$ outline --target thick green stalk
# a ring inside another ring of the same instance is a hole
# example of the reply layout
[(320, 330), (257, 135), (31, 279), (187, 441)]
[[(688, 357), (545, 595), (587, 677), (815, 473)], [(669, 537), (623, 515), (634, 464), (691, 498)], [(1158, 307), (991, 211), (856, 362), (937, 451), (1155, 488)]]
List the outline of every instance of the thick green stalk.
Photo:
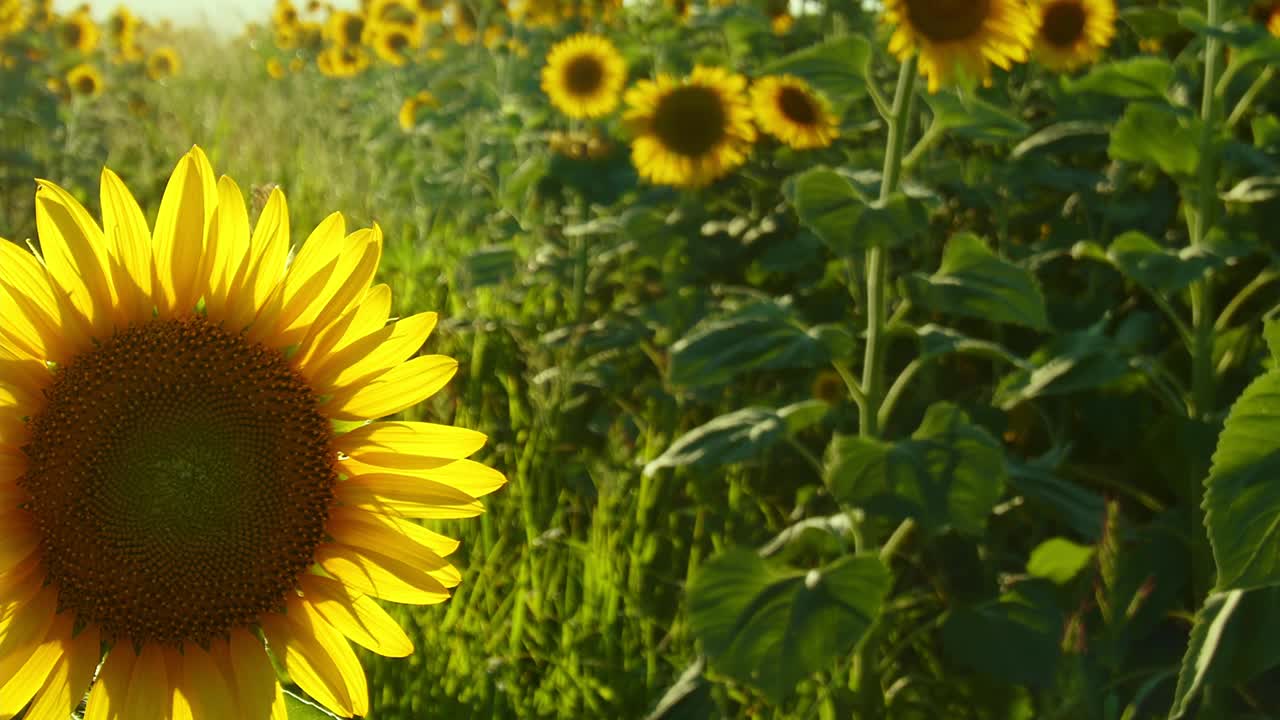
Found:
[[(860, 435), (870, 437), (878, 437), (880, 433), (878, 416), (884, 395), (884, 346), (883, 339), (886, 315), (887, 285), (889, 277), (887, 253), (880, 246), (867, 250), (867, 336), (863, 368), (862, 389), (867, 401), (860, 405)], [(895, 93), (888, 120), (889, 126), (879, 197), (880, 201), (886, 201), (897, 188), (902, 164), (911, 98), (916, 74), (915, 61), (914, 56), (901, 65)]]

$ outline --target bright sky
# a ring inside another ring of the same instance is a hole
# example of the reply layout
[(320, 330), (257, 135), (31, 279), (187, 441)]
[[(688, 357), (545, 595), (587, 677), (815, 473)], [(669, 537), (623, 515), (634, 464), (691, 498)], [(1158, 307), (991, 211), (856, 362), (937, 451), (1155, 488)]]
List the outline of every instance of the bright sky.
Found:
[[(168, 18), (178, 25), (206, 25), (221, 31), (235, 32), (251, 21), (263, 23), (268, 20), (275, 0), (88, 0), (93, 16), (102, 20), (116, 7), (122, 4), (128, 6), (135, 14), (152, 21)], [(55, 0), (54, 7), (61, 13), (83, 5), (83, 0)], [(332, 3), (339, 7), (357, 5), (356, 0), (338, 1)]]

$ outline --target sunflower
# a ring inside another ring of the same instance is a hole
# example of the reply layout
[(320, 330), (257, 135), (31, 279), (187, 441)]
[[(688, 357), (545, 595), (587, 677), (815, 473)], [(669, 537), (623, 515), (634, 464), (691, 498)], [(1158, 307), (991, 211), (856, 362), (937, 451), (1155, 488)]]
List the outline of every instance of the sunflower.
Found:
[(180, 70), (181, 66), (180, 59), (175, 49), (171, 47), (161, 47), (153, 51), (147, 59), (146, 66), (146, 74), (150, 79), (158, 81), (176, 75)]
[(363, 40), (366, 24), (364, 16), (358, 13), (346, 11), (335, 11), (328, 18), (324, 27), (324, 37), (332, 44), (342, 46), (360, 45)]
[(654, 80), (641, 81), (627, 91), (625, 98), (628, 107), (623, 118), (635, 136), (632, 144), (632, 159), (640, 175), (652, 182), (679, 187), (702, 187), (723, 176), (744, 163), (756, 136), (744, 78), (720, 68), (698, 66), (682, 81), (662, 73)]
[(1039, 19), (1035, 50), (1037, 60), (1044, 66), (1055, 70), (1066, 71), (1097, 61), (1115, 34), (1116, 7), (1114, 0), (1041, 0), (1035, 7)]
[(108, 19), (107, 28), (108, 36), (118, 47), (132, 42), (134, 35), (138, 29), (139, 21), (128, 8), (122, 5), (112, 12)]
[(542, 72), (541, 87), (555, 107), (570, 118), (597, 118), (608, 114), (616, 108), (626, 77), (626, 64), (619, 52), (607, 38), (589, 34), (577, 34), (558, 43), (549, 51)]
[(0, 0), (0, 39), (15, 34), (25, 29), (28, 19), (28, 11), (24, 0)]
[(58, 30), (58, 38), (62, 45), (68, 49), (84, 54), (90, 53), (97, 47), (99, 39), (99, 31), (97, 26), (86, 12), (81, 11), (72, 14), (63, 19)]
[(273, 28), (293, 28), (299, 24), (300, 18), (296, 7), (291, 0), (278, 0), (273, 8), (272, 21)]
[(786, 34), (794, 24), (794, 18), (791, 13), (789, 0), (765, 0), (765, 14), (769, 19), (772, 31), (778, 35)]
[(316, 59), (317, 65), (321, 73), (329, 77), (340, 78), (350, 78), (358, 75), (368, 68), (370, 64), (370, 57), (363, 47), (359, 46), (345, 47), (331, 46), (319, 54)]
[(812, 397), (832, 406), (839, 405), (844, 399), (847, 391), (846, 386), (841, 376), (835, 370), (825, 369), (818, 372), (813, 381), (811, 388)]
[(442, 16), (444, 5), (443, 0), (417, 0), (414, 4), (418, 16), (423, 22), (430, 23), (439, 21)]
[(417, 124), (418, 114), (421, 109), (438, 107), (438, 101), (430, 91), (423, 90), (404, 100), (398, 113), (398, 121), (402, 129), (407, 132), (412, 130)]
[(1267, 2), (1256, 3), (1250, 7), (1250, 16), (1257, 22), (1266, 27), (1273, 36), (1280, 37), (1280, 0), (1271, 0)]
[(267, 74), (271, 79), (278, 80), (284, 78), (287, 74), (287, 70), (285, 66), (279, 58), (272, 57), (267, 60), (265, 65)]
[(5, 704), (12, 711), (31, 701), (28, 718), (67, 718), (102, 662), (88, 699), (87, 717), (283, 718), (283, 698), (267, 649), (306, 693), (340, 716), (368, 715), (367, 683), (349, 641), (388, 657), (411, 654), (411, 640), (371, 597), (414, 604), (442, 603), (461, 576), (445, 559), (459, 544), (414, 522), (413, 518), (463, 518), (483, 511), (477, 499), (505, 483), (500, 473), (465, 458), (486, 442), (479, 432), (423, 422), (376, 421), (432, 396), (456, 373), (457, 361), (438, 355), (414, 356), (437, 321), (433, 312), (388, 322), (390, 290), (372, 285), (383, 238), (377, 227), (348, 234), (338, 213), (322, 221), (289, 263), (290, 227), (283, 193), (273, 191), (252, 232), (242, 193), (228, 177), (216, 180), (204, 153), (196, 147), (179, 162), (163, 196), (153, 232), (124, 183), (107, 169), (101, 180), (102, 227), (67, 191), (40, 181), (35, 211), (42, 259), (9, 242), (0, 243), (6, 273), (0, 276), (0, 388), (0, 498), (0, 598), (5, 608), (3, 649), (6, 671)]
[(104, 82), (101, 72), (93, 65), (82, 63), (71, 68), (66, 75), (66, 85), (73, 94), (84, 97), (98, 97), (103, 93)]
[(1035, 35), (1035, 21), (1022, 0), (886, 0), (883, 20), (895, 28), (888, 49), (904, 61), (919, 49), (919, 72), (928, 78), (928, 88), (931, 93), (943, 86), (976, 80), (990, 82), (989, 62), (1007, 70), (1013, 62), (1025, 62)]
[(832, 112), (826, 99), (800, 78), (789, 75), (765, 76), (754, 82), (751, 89), (752, 105), (757, 123), (763, 131), (777, 138), (793, 149), (811, 149), (829, 146), (838, 134), (838, 120)]
[(380, 23), (373, 26), (370, 30), (371, 39), (370, 43), (375, 53), (384, 61), (394, 66), (402, 66), (409, 60), (408, 53), (422, 45), (422, 33), (421, 28), (418, 24), (408, 25), (397, 23)]

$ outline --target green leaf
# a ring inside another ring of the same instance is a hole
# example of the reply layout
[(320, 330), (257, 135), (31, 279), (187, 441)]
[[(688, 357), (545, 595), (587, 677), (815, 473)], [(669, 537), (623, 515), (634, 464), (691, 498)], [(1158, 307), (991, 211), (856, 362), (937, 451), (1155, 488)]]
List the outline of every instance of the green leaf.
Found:
[(1147, 289), (1165, 292), (1173, 292), (1182, 290), (1201, 277), (1215, 264), (1210, 256), (1196, 253), (1190, 249), (1181, 253), (1163, 248), (1147, 235), (1137, 231), (1128, 231), (1115, 238), (1107, 249), (1107, 257), (1124, 275)]
[(901, 245), (918, 236), (928, 224), (921, 205), (900, 193), (893, 194), (885, 201), (867, 199), (848, 178), (830, 169), (818, 168), (806, 172), (787, 185), (790, 199), (801, 221), (808, 227), (837, 255), (850, 257), (872, 247), (888, 247)]
[(644, 474), (651, 475), (664, 467), (699, 466), (715, 466), (744, 461), (753, 458), (785, 437), (787, 427), (785, 422), (773, 408), (750, 407), (722, 415), (684, 434), (674, 442), (659, 456), (645, 465)]
[(778, 416), (785, 421), (788, 435), (793, 435), (816, 424), (825, 418), (832, 408), (826, 401), (812, 399), (791, 404), (781, 408), (777, 412)]
[(995, 391), (993, 402), (1002, 409), (1008, 410), (1019, 403), (1037, 397), (1068, 394), (1101, 387), (1121, 379), (1131, 372), (1129, 360), (1122, 354), (1114, 341), (1103, 333), (1099, 325), (1086, 330), (1063, 334), (1054, 338), (1030, 357), (1035, 368), (1030, 371), (1019, 369), (1002, 379)]
[(1261, 589), (1211, 594), (1197, 614), (1183, 659), (1170, 715), (1171, 720), (1186, 717), (1197, 694), (1207, 685), (1232, 686), (1248, 682), (1264, 672), (1280, 665), (1280, 645), (1274, 641), (1280, 633), (1280, 586)]
[(1192, 176), (1199, 165), (1199, 152), (1196, 133), (1181, 121), (1177, 115), (1168, 109), (1148, 104), (1130, 104), (1113, 131), (1108, 153), (1114, 159), (1155, 165), (1168, 174), (1179, 176)]
[(1007, 683), (1047, 686), (1052, 682), (1060, 654), (1060, 643), (1064, 620), (1061, 610), (1057, 607), (1054, 586), (1044, 581), (1034, 580), (1021, 583), (998, 599), (972, 607), (961, 607), (951, 612), (944, 622), (941, 635), (944, 649), (954, 660)]
[(1221, 199), (1228, 202), (1243, 203), (1257, 203), (1270, 201), (1280, 195), (1280, 176), (1254, 176), (1243, 179), (1228, 191), (1220, 195)]
[(1211, 594), (1197, 614), (1179, 675), (1173, 703), (1169, 716), (1170, 720), (1176, 720), (1184, 716), (1214, 667), (1228, 624), (1244, 596), (1244, 591)]
[(477, 249), (464, 258), (463, 264), (465, 287), (476, 288), (498, 284), (515, 273), (517, 255), (511, 243)]
[(995, 322), (1016, 324), (1039, 330), (1048, 330), (1048, 320), (1045, 299), (1034, 276), (1031, 272), (1000, 257), (990, 250), (982, 239), (970, 233), (961, 233), (952, 237), (944, 251), (941, 268), (930, 277), (915, 272), (902, 278), (905, 293), (918, 305), (937, 312), (987, 319)]
[(834, 104), (846, 104), (866, 94), (866, 78), (870, 54), (870, 43), (863, 35), (851, 34), (840, 37), (797, 51), (766, 65), (762, 72), (768, 74), (792, 74), (804, 79), (821, 92)]
[(952, 134), (978, 140), (1005, 140), (1024, 137), (1029, 131), (1029, 126), (1006, 110), (983, 100), (970, 93), (943, 92), (923, 96), (933, 114), (932, 127), (939, 131), (948, 130)]
[(982, 536), (988, 516), (1002, 494), (1006, 473), (1002, 446), (987, 431), (970, 421), (963, 411), (948, 403), (935, 403), (926, 412), (925, 418), (910, 440), (893, 443), (855, 436), (836, 436), (828, 447), (825, 468), (827, 482), (834, 495), (844, 502), (865, 507), (868, 511), (895, 519), (913, 517), (927, 530), (938, 533), (950, 527), (970, 536)]
[(1050, 125), (1039, 130), (1015, 146), (1011, 152), (1010, 157), (1016, 159), (1028, 154), (1041, 151), (1050, 152), (1060, 152), (1068, 149), (1085, 148), (1092, 149), (1105, 147), (1105, 142), (1111, 130), (1105, 124), (1091, 121), (1065, 121)]
[(1121, 19), (1129, 25), (1137, 35), (1144, 38), (1148, 37), (1161, 38), (1181, 31), (1182, 27), (1175, 12), (1167, 8), (1131, 6), (1123, 9), (1120, 13)]
[(1027, 571), (1030, 575), (1046, 579), (1060, 585), (1069, 582), (1085, 568), (1093, 558), (1094, 548), (1090, 546), (1082, 546), (1064, 538), (1052, 538), (1043, 542), (1032, 551), (1027, 566)]
[(1174, 77), (1174, 66), (1164, 58), (1142, 56), (1113, 62), (1097, 64), (1083, 77), (1065, 82), (1067, 91), (1073, 93), (1094, 93), (1132, 100), (1147, 100), (1162, 101)]
[(673, 384), (681, 386), (707, 386), (725, 383), (740, 373), (751, 370), (808, 367), (815, 367), (830, 361), (826, 346), (813, 330), (805, 331), (791, 308), (775, 301), (757, 301), (726, 315), (709, 318), (699, 323), (683, 338), (672, 345), (669, 378)]
[(967, 354), (1001, 360), (1017, 367), (1030, 368), (1030, 364), (1024, 359), (1015, 355), (1000, 344), (989, 341), (972, 338), (954, 329), (930, 323), (917, 328), (916, 332), (920, 342), (920, 360), (954, 353)]
[(644, 720), (702, 720), (718, 717), (718, 709), (711, 692), (711, 686), (704, 676), (706, 660), (701, 656), (686, 669), (672, 686), (668, 688), (652, 712)]
[(1263, 335), (1269, 349), (1273, 365), (1280, 365), (1280, 318), (1271, 318), (1264, 323)]
[(1205, 519), (1218, 571), (1217, 591), (1263, 587), (1280, 584), (1280, 371), (1272, 370), (1249, 385), (1232, 408), (1219, 438), (1206, 486)]
[(732, 549), (707, 561), (695, 576), (688, 590), (690, 624), (696, 637), (701, 641), (714, 668), (738, 681), (757, 687), (776, 703), (782, 701), (802, 679), (815, 672), (831, 668), (837, 660), (851, 652), (877, 618), (892, 584), (892, 575), (875, 555), (847, 556), (823, 568), (806, 571), (771, 563), (747, 549)]
[(1053, 469), (1038, 459), (1028, 463), (1011, 462), (1009, 466), (1008, 483), (1014, 492), (1024, 497), (1027, 501), (1037, 503), (1049, 510), (1074, 531), (1084, 537), (1095, 540), (1101, 537), (1104, 500), (1099, 494), (1079, 484), (1063, 480), (1055, 475)]
[(338, 716), (332, 714), (318, 705), (287, 690), (283, 692), (289, 720), (338, 720)]

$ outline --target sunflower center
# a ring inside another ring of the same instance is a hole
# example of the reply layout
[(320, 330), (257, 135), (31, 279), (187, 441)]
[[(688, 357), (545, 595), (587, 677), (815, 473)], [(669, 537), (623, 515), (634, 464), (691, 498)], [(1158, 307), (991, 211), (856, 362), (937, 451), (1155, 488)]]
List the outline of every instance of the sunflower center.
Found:
[(85, 95), (90, 95), (97, 89), (97, 82), (95, 78), (87, 73), (77, 78), (75, 88), (78, 94)]
[(1086, 17), (1083, 8), (1075, 2), (1059, 2), (1048, 7), (1045, 13), (1041, 33), (1044, 39), (1051, 45), (1062, 48), (1070, 47), (1077, 43), (1082, 36), (1086, 21)]
[(990, 0), (906, 0), (907, 15), (912, 27), (931, 41), (941, 43), (961, 40), (969, 38), (976, 34), (987, 20), (990, 8)]
[(358, 17), (352, 17), (347, 19), (343, 27), (343, 33), (345, 38), (346, 44), (359, 44), (362, 38), (364, 29), (364, 22), (362, 18)]
[(652, 125), (653, 131), (665, 147), (681, 155), (689, 157), (698, 157), (713, 149), (722, 140), (726, 133), (727, 115), (719, 94), (713, 89), (696, 85), (689, 85), (672, 90), (660, 99), (655, 110)]
[(200, 317), (156, 321), (118, 333), (57, 371), (43, 410), (29, 420), (28, 470), (19, 483), (33, 496), (29, 508), (42, 535), (42, 557), (49, 579), (59, 587), (59, 604), (75, 611), (78, 619), (99, 624), (109, 637), (141, 643), (200, 642), (252, 624), (261, 613), (279, 608), (322, 541), (336, 477), (329, 421), (317, 412), (313, 392), (280, 353), (248, 341)]
[(815, 125), (819, 118), (818, 109), (809, 94), (800, 89), (788, 86), (781, 89), (778, 96), (778, 106), (782, 113), (789, 120), (798, 125)]
[(81, 26), (75, 23), (71, 23), (64, 26), (63, 32), (64, 44), (69, 47), (74, 48), (78, 47), (81, 43), (83, 35)]
[(389, 49), (398, 52), (408, 45), (408, 37), (398, 32), (392, 32), (387, 37), (386, 44)]
[(570, 93), (580, 96), (592, 95), (599, 90), (604, 76), (604, 69), (599, 59), (590, 55), (582, 55), (569, 60), (564, 69), (564, 82)]

